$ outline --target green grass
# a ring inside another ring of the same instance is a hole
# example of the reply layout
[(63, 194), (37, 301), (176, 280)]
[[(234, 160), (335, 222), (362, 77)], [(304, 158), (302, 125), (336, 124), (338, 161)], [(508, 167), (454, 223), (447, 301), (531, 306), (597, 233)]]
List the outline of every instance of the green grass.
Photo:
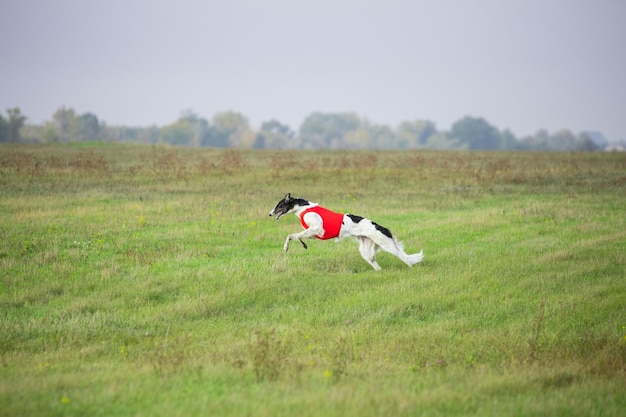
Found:
[[(626, 407), (626, 155), (601, 153), (359, 152), (299, 152), (214, 150), (122, 145), (88, 146), (0, 146), (0, 416), (263, 415), (334, 416), (475, 415), (618, 416)], [(356, 242), (310, 242), (308, 252), (295, 243), (287, 254), (281, 250), (286, 235), (301, 228), (293, 215), (274, 222), (266, 214), (287, 191), (331, 208), (368, 217), (390, 228), (412, 253), (424, 249), (425, 261), (411, 269), (387, 253), (377, 256), (383, 271), (377, 273), (359, 257)]]

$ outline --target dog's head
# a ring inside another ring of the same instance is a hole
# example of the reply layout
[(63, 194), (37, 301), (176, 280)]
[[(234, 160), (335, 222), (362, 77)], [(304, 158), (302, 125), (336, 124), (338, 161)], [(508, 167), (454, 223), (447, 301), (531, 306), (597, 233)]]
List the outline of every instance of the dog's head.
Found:
[(293, 198), (290, 193), (287, 193), (285, 197), (281, 200), (280, 200), (272, 211), (270, 211), (269, 216), (276, 216), (276, 221), (285, 214), (289, 213), (296, 210), (299, 207), (308, 203), (306, 200), (301, 199), (297, 198)]

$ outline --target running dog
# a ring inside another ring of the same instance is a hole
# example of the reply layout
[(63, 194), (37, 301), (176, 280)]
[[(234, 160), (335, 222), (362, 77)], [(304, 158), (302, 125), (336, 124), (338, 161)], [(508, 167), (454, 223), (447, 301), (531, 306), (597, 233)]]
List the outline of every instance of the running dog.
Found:
[(294, 213), (299, 219), (305, 230), (301, 232), (288, 235), (284, 245), (284, 252), (288, 251), (290, 241), (297, 239), (305, 250), (307, 246), (303, 239), (317, 238), (323, 240), (335, 238), (339, 240), (348, 237), (355, 238), (359, 243), (359, 251), (362, 257), (376, 270), (382, 270), (375, 259), (376, 253), (381, 249), (394, 255), (410, 267), (419, 262), (423, 259), (423, 250), (415, 254), (406, 254), (401, 243), (396, 240), (388, 229), (368, 219), (355, 215), (337, 213), (324, 208), (315, 203), (299, 198), (293, 198), (289, 192), (275, 207), (269, 214), (277, 219), (288, 213)]

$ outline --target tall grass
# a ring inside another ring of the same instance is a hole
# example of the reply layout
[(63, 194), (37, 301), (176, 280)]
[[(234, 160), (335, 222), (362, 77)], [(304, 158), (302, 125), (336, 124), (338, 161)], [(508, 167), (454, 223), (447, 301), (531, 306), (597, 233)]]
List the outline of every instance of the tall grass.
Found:
[[(395, 415), (621, 415), (625, 407), (626, 339), (626, 199), (626, 155), (598, 153), (362, 152), (298, 152), (211, 150), (123, 145), (85, 146), (0, 146), (0, 415)], [(310, 242), (308, 252), (296, 246), (288, 254), (281, 251), (285, 236), (300, 228), (296, 218), (269, 219), (266, 214), (287, 191), (331, 208), (366, 216), (390, 228), (411, 252), (424, 249), (424, 263), (410, 269), (393, 257), (380, 253), (381, 272), (375, 272), (359, 257), (355, 242)]]

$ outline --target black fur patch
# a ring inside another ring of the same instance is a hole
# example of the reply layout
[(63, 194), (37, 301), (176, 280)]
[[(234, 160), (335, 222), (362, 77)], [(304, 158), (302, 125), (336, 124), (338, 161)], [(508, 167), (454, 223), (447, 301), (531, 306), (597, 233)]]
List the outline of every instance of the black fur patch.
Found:
[(374, 222), (371, 223), (375, 226), (375, 228), (386, 236), (390, 238), (393, 238), (392, 234), (390, 230)]
[(284, 199), (279, 202), (274, 209), (273, 212), (277, 213), (281, 213), (283, 214), (288, 212), (296, 206), (303, 206), (310, 205), (309, 201), (299, 198), (291, 198), (287, 199)]
[(346, 215), (355, 223), (358, 223), (363, 220), (363, 217), (355, 215), (349, 214)]
[(295, 207), (296, 205), (300, 206), (304, 206), (312, 204), (307, 200), (300, 198), (295, 198), (291, 200), (291, 208)]

